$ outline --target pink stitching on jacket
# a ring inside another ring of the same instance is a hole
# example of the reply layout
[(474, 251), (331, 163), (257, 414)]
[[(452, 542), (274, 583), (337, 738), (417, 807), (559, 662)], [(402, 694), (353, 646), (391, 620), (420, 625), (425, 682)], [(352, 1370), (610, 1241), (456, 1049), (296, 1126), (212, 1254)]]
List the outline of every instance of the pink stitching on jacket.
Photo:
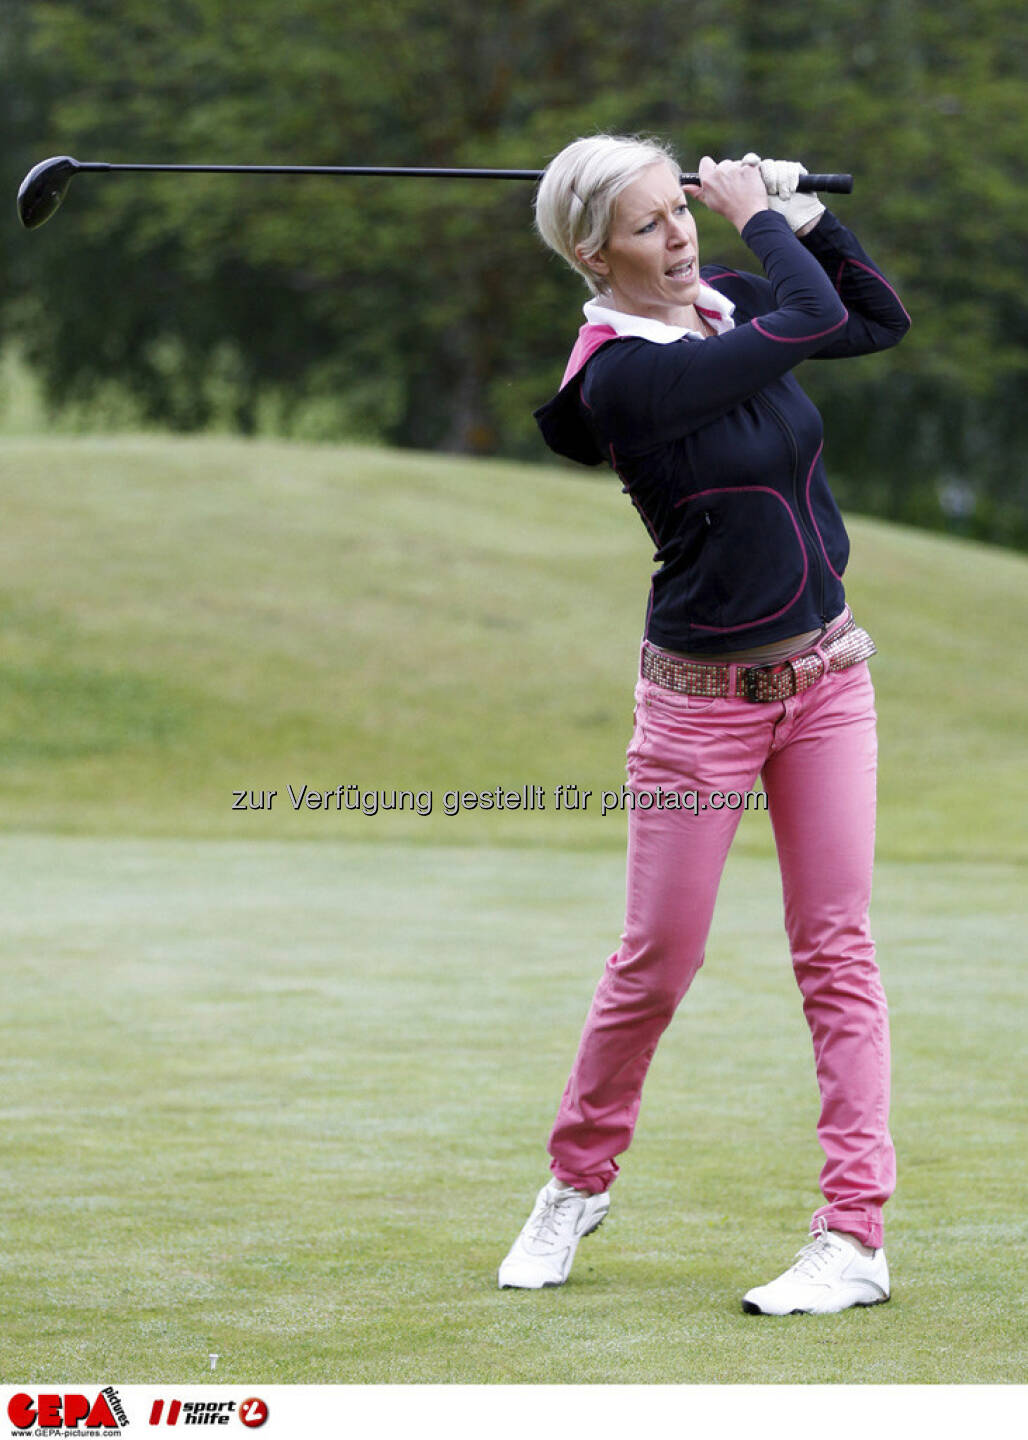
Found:
[(844, 257), (840, 265), (835, 287), (838, 292), (841, 284), (842, 273), (846, 264), (851, 264), (870, 274), (883, 284), (896, 301), (907, 321), (908, 326), (912, 326), (912, 320), (896, 291), (881, 274), (866, 264), (850, 257)]
[(850, 314), (847, 310), (842, 319), (827, 330), (800, 337), (779, 337), (764, 329), (755, 318), (750, 322), (756, 330), (770, 340), (782, 343), (804, 343), (821, 338), (830, 334), (848, 322)]
[(823, 449), (823, 440), (817, 450), (808, 472), (805, 493), (805, 499), (809, 515), (826, 563), (833, 576), (841, 582), (842, 577), (835, 569), (829, 557), (818, 525), (811, 506), (810, 495), (813, 472)]
[(730, 633), (768, 623), (782, 615), (794, 605), (803, 593), (809, 572), (809, 566), (801, 532), (795, 517), (783, 496), (770, 487), (760, 486), (716, 487), (684, 497), (676, 503), (674, 508), (711, 494), (760, 492), (769, 494), (783, 504), (794, 528), (803, 559), (803, 574), (798, 588), (788, 602), (777, 611), (752, 621), (730, 626), (712, 626), (689, 621), (690, 629), (715, 633)]

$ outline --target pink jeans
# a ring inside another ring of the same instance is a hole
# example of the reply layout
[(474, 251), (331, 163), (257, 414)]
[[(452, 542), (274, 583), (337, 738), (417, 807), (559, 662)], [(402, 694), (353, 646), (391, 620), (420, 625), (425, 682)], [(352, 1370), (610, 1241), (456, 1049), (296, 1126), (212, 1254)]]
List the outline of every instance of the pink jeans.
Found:
[(619, 1172), (614, 1158), (629, 1148), (645, 1077), (660, 1037), (702, 963), (719, 882), (741, 812), (702, 806), (712, 792), (748, 792), (762, 775), (782, 874), (786, 932), (812, 1038), (821, 1102), (818, 1136), (826, 1158), (820, 1181), (826, 1204), (813, 1216), (875, 1248), (883, 1243), (882, 1207), (895, 1186), (895, 1156), (888, 1129), (889, 1041), (887, 1010), (868, 922), (873, 862), (877, 741), (873, 690), (866, 662), (826, 676), (800, 695), (779, 703), (683, 696), (641, 679), (636, 690), (636, 724), (628, 752), (628, 783), (631, 792), (700, 792), (692, 809), (630, 809), (625, 930), (597, 988), (548, 1146), (555, 1176), (593, 1194), (607, 1189)]

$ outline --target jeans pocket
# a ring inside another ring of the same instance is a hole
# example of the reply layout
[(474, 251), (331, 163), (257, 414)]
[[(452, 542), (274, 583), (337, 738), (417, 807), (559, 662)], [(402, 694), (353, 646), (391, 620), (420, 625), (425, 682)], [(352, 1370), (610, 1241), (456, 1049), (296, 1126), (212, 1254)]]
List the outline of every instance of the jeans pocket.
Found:
[(643, 702), (643, 708), (651, 711), (659, 716), (665, 716), (670, 719), (684, 718), (710, 710), (717, 704), (717, 697), (685, 694), (653, 686)]

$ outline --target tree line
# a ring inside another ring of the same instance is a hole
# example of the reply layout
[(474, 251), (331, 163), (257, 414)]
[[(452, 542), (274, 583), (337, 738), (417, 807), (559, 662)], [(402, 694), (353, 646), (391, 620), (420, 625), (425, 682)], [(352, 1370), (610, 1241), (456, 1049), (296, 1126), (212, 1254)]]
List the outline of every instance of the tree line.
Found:
[[(586, 8), (538, 0), (490, 6), (468, 0), (291, 0), (181, 0), (169, 7), (133, 0), (0, 0), (0, 153), (11, 200), (25, 170), (49, 154), (118, 161), (445, 165), (539, 168), (572, 137), (602, 130), (668, 136), (690, 169), (702, 155), (770, 154), (856, 175), (854, 195), (831, 202), (896, 284), (915, 322), (904, 345), (882, 357), (805, 368), (802, 380), (826, 416), (829, 469), (844, 505), (1019, 546), (1028, 544), (1023, 391), (1028, 323), (1021, 269), (1026, 227), (1023, 9), (1007, 0), (824, 0), (818, 5), (740, 0), (595, 0)], [(584, 288), (532, 235), (530, 183), (110, 175), (75, 181), (61, 212), (41, 231), (22, 233), (12, 216), (0, 237), (0, 326), (22, 348), (56, 408), (120, 385), (150, 423), (189, 431), (221, 422), (238, 429), (546, 460), (530, 412), (554, 390), (579, 321)], [(753, 268), (753, 259), (724, 222), (700, 213), (702, 257)]]

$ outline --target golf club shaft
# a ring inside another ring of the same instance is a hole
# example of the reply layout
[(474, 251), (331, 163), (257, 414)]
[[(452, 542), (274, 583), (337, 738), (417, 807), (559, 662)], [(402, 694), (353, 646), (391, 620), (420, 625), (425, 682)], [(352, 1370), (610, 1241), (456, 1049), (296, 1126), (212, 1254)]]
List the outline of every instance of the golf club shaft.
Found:
[[(362, 166), (293, 166), (162, 164), (118, 164), (99, 162), (77, 162), (80, 171), (111, 171), (260, 174), (271, 175), (317, 175), (492, 179), (539, 181), (544, 172), (540, 170), (514, 170), (438, 167)], [(802, 174), (797, 189), (802, 192), (824, 191), (832, 193), (851, 193), (853, 185), (852, 174)], [(681, 175), (682, 184), (700, 185), (700, 177), (693, 172)]]
[[(539, 181), (544, 172), (539, 170), (504, 170), (488, 168), (372, 166), (330, 166), (139, 163), (82, 162), (66, 155), (49, 157), (32, 168), (20, 186), (17, 199), (18, 216), (26, 229), (35, 229), (44, 224), (59, 208), (74, 176), (83, 172), (151, 172), (286, 175), (413, 177), (437, 179), (511, 179), (521, 181)], [(808, 174), (800, 177), (798, 189), (802, 191), (822, 190), (841, 193), (852, 191), (852, 175)], [(699, 176), (691, 173), (680, 176), (682, 185), (699, 186)]]
[(114, 164), (98, 162), (78, 162), (78, 171), (113, 171), (290, 175), (389, 176), (436, 178), (458, 178), (538, 180), (543, 172), (536, 170), (513, 170), (380, 166), (212, 165), (182, 164)]

